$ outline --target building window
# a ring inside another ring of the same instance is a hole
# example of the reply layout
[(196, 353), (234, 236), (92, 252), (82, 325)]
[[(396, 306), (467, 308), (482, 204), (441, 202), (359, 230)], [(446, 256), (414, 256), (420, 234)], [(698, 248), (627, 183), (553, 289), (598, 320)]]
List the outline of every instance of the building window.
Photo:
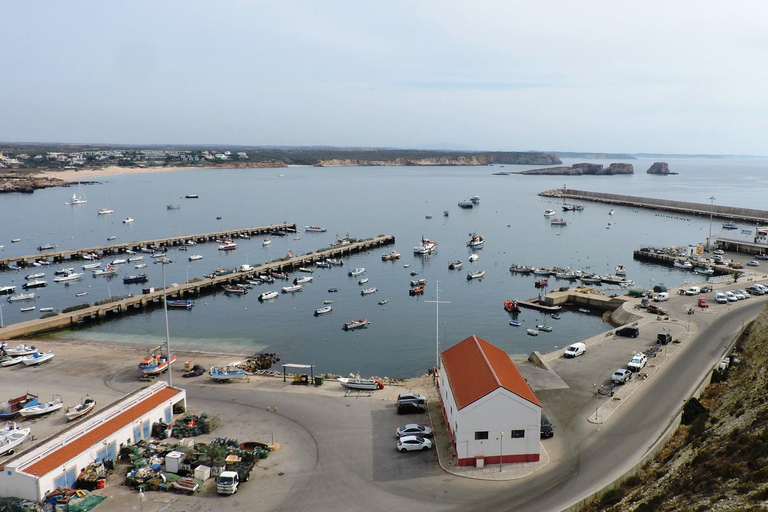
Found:
[(489, 435), (488, 431), (476, 431), (475, 434), (475, 440), (488, 440), (489, 436)]
[(514, 438), (524, 438), (525, 436), (525, 431), (523, 430), (512, 430), (511, 433), (511, 437)]

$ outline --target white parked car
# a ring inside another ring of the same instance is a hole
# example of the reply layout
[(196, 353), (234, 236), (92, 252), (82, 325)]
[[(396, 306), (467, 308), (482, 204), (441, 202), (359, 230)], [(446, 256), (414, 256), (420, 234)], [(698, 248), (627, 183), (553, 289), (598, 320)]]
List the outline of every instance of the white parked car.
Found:
[(727, 303), (728, 299), (725, 293), (721, 292), (716, 292), (715, 295), (715, 302), (722, 304)]
[(724, 292), (726, 297), (729, 302), (734, 302), (738, 301), (738, 299), (736, 295), (731, 291), (727, 291), (725, 292)]
[(414, 435), (400, 437), (397, 442), (397, 450), (401, 452), (427, 450), (432, 447), (432, 441), (422, 437)]
[(713, 251), (713, 254), (718, 255), (724, 255), (724, 251), (719, 249)]
[(735, 296), (737, 300), (745, 300), (746, 298), (745, 294), (744, 294), (739, 290), (731, 290), (731, 293)]
[(734, 290), (735, 294), (737, 292), (742, 294), (743, 296), (744, 294), (745, 299), (747, 299), (751, 298), (751, 296), (749, 292), (743, 289), (737, 289), (739, 290)]
[(700, 288), (695, 286), (691, 286), (686, 292), (686, 295), (692, 296), (693, 295), (698, 295), (700, 292)]
[(669, 293), (665, 292), (662, 292), (658, 293), (653, 296), (653, 300), (656, 302), (661, 302), (670, 300), (669, 299)]
[(575, 343), (566, 348), (564, 355), (565, 357), (570, 358), (576, 357), (582, 355), (586, 352), (586, 345), (580, 342), (579, 343)]
[(627, 365), (628, 369), (635, 372), (638, 372), (647, 365), (647, 356), (642, 353), (638, 353), (630, 359)]
[(752, 260), (747, 263), (748, 266), (759, 266), (759, 262), (755, 260)]
[(398, 437), (411, 436), (429, 437), (433, 435), (433, 430), (431, 427), (418, 424), (406, 424), (406, 425), (397, 429), (396, 433)]

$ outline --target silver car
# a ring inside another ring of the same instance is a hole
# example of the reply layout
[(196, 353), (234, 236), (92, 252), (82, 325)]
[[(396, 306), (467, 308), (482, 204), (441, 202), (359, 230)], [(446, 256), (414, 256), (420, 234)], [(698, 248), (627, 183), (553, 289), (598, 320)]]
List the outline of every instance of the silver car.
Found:
[(629, 369), (620, 368), (614, 372), (611, 379), (613, 383), (618, 384), (624, 384), (632, 378), (632, 373)]
[(433, 435), (433, 430), (431, 427), (418, 424), (406, 424), (406, 425), (397, 429), (396, 433), (398, 437), (410, 436), (413, 435), (423, 437), (429, 437)]

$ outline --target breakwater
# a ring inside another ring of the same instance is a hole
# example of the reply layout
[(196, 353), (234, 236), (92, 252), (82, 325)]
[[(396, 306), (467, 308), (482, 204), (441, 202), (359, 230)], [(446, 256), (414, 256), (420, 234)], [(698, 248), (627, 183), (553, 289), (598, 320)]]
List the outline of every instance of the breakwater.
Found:
[(567, 200), (578, 200), (599, 202), (616, 205), (636, 207), (680, 213), (701, 216), (710, 216), (721, 219), (743, 221), (753, 223), (768, 223), (768, 211), (748, 208), (654, 198), (570, 189), (554, 189), (541, 192), (538, 196), (557, 198)]
[(375, 237), (331, 248), (257, 265), (246, 271), (238, 271), (201, 279), (195, 279), (183, 284), (169, 286), (164, 290), (155, 288), (146, 293), (135, 295), (96, 305), (85, 304), (83, 308), (43, 318), (7, 325), (3, 329), (2, 334), (5, 339), (30, 337), (43, 333), (76, 326), (80, 323), (114, 318), (149, 307), (162, 306), (164, 295), (176, 299), (188, 299), (197, 298), (203, 294), (221, 291), (223, 285), (234, 284), (265, 273), (282, 273), (313, 265), (317, 262), (331, 258), (340, 258), (395, 243), (395, 237), (390, 235), (380, 235)]

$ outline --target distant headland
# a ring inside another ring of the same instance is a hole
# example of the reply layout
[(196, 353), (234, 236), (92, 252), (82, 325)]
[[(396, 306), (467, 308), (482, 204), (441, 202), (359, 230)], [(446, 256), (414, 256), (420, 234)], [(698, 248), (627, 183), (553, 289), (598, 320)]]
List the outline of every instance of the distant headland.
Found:
[(578, 163), (568, 167), (554, 167), (512, 172), (509, 174), (538, 175), (563, 175), (567, 176), (586, 175), (611, 175), (634, 174), (634, 169), (632, 164), (622, 163), (612, 163), (606, 167), (600, 164), (582, 163)]

